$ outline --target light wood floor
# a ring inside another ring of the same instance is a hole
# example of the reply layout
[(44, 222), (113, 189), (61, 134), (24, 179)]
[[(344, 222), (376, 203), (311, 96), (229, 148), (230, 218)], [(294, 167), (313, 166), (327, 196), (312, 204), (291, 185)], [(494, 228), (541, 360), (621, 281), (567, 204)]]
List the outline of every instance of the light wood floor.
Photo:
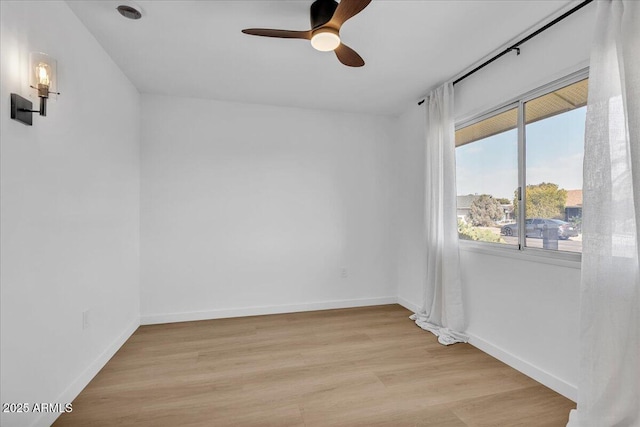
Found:
[(574, 403), (467, 344), (442, 347), (433, 335), (422, 330), (408, 319), (410, 312), (397, 305), (146, 326), (140, 327), (126, 343), (73, 402), (73, 412), (61, 415), (55, 426), (112, 426), (119, 425), (187, 427), (206, 426), (427, 426), (455, 427), (478, 426), (565, 426)]

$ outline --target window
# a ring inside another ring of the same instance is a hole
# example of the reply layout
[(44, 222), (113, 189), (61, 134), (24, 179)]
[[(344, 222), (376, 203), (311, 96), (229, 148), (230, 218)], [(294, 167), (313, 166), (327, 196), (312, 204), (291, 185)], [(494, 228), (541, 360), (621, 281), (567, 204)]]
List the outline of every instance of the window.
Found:
[(499, 110), (462, 125), (456, 130), (456, 150), (458, 201), (457, 210), (460, 239), (487, 242), (517, 249), (531, 249), (547, 251), (580, 253), (582, 249), (581, 236), (582, 201), (582, 171), (588, 80), (583, 72), (582, 77), (549, 86)]
[(457, 213), (460, 239), (475, 240), (518, 246), (517, 231), (509, 232), (508, 236), (501, 235), (501, 226), (512, 223), (515, 219), (512, 200), (518, 185), (518, 136), (517, 132), (518, 110), (516, 106), (456, 131), (457, 196)]

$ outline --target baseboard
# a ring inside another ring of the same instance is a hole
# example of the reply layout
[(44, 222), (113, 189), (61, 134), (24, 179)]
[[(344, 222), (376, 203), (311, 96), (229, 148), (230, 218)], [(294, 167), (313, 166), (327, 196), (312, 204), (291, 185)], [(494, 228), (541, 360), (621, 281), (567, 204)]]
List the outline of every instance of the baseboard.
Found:
[(397, 303), (410, 311), (414, 313), (416, 313), (420, 311), (420, 306), (416, 305), (401, 297), (397, 297)]
[[(112, 342), (98, 358), (94, 360), (58, 398), (52, 401), (59, 403), (71, 403), (89, 383), (106, 364), (136, 330), (140, 324), (139, 318), (136, 318), (117, 339)], [(59, 417), (60, 413), (43, 413), (32, 425), (32, 427), (41, 426), (50, 426)]]
[(522, 373), (571, 400), (576, 402), (578, 393), (577, 386), (573, 385), (516, 356), (508, 352), (473, 334), (467, 333), (469, 336), (469, 343), (475, 347), (508, 365)]
[(141, 325), (145, 325), (180, 322), (251, 316), (312, 311), (334, 309), (358, 307), (391, 304), (397, 303), (398, 299), (390, 296), (388, 297), (328, 301), (298, 304), (248, 307), (243, 308), (221, 309), (202, 311), (144, 315), (141, 318)]

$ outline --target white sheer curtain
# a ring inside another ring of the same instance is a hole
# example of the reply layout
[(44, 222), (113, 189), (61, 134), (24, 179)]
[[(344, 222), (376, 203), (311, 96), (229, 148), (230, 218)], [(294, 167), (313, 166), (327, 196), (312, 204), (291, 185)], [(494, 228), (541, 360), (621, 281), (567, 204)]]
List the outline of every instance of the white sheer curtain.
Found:
[(421, 311), (411, 316), (418, 326), (435, 334), (441, 344), (447, 345), (459, 342), (467, 342), (468, 337), (461, 333), (465, 329), (460, 279), (456, 205), (455, 137), (453, 107), (454, 95), (452, 83), (448, 83), (434, 91), (425, 99), (424, 106), (426, 114), (425, 213), (426, 275)]
[(580, 373), (577, 411), (572, 411), (568, 427), (640, 426), (640, 269), (639, 264), (640, 192), (640, 1), (605, 0), (598, 2), (597, 25), (591, 58), (584, 166), (584, 197), (580, 348)]

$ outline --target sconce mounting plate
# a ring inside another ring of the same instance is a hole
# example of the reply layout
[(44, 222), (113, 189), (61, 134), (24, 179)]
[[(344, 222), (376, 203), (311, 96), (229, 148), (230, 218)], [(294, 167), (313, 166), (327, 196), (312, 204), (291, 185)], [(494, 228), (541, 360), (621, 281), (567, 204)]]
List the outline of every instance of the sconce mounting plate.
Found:
[(33, 105), (32, 102), (12, 92), (11, 97), (11, 118), (31, 127), (32, 125), (32, 109)]

